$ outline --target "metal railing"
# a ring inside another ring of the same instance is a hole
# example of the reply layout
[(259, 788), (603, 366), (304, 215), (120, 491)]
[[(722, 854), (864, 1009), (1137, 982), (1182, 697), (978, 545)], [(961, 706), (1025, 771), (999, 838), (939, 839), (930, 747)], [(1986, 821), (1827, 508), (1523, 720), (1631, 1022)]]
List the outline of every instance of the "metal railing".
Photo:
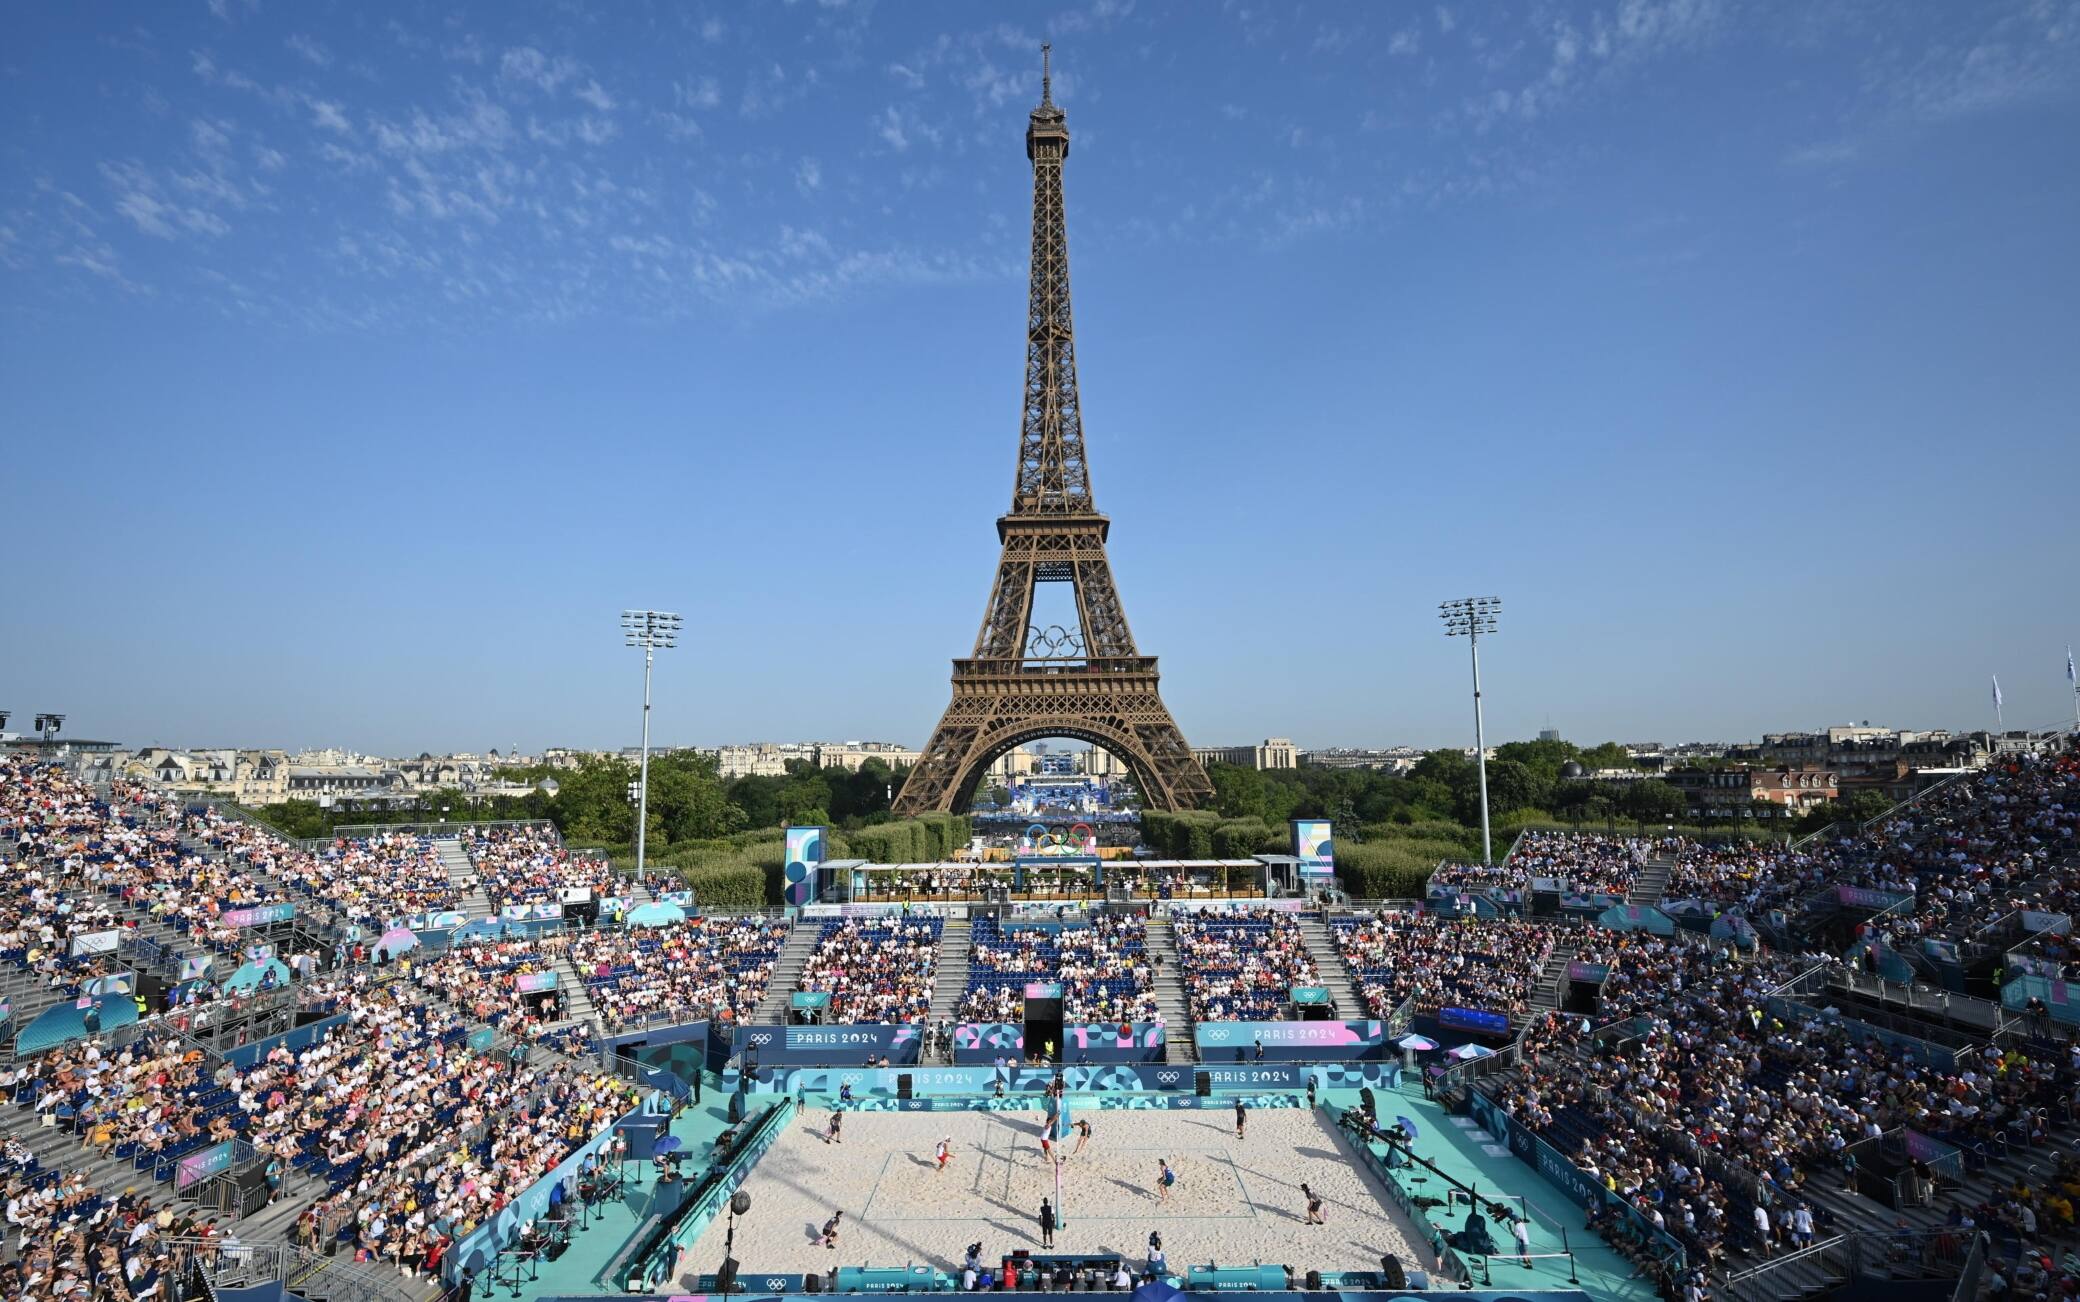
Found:
[(1774, 1258), (1754, 1267), (1727, 1275), (1721, 1294), (1728, 1302), (1744, 1302), (1748, 1299), (1774, 1299), (1796, 1295), (1792, 1287), (1785, 1284), (1783, 1276), (1793, 1268), (1806, 1263), (1823, 1264), (1831, 1277), (1847, 1278), (1853, 1267), (1855, 1255), (1852, 1235), (1840, 1234), (1814, 1243), (1805, 1248)]

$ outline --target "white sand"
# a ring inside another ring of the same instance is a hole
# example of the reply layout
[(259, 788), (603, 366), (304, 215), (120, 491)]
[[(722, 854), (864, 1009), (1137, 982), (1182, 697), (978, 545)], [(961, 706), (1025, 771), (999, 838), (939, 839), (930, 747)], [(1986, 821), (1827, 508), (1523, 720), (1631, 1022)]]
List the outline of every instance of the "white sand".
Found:
[[(1297, 1108), (1252, 1110), (1246, 1140), (1234, 1139), (1232, 1110), (1146, 1111), (1081, 1109), (1071, 1097), (1072, 1117), (1090, 1119), (1095, 1134), (1083, 1153), (1064, 1159), (1055, 1252), (1118, 1252), (1139, 1269), (1150, 1230), (1160, 1230), (1171, 1271), (1195, 1264), (1247, 1265), (1259, 1261), (1306, 1270), (1373, 1269), (1390, 1250), (1410, 1264), (1428, 1264), (1405, 1217), (1390, 1205), (1326, 1114)], [(841, 1265), (901, 1266), (917, 1262), (957, 1271), (966, 1245), (980, 1239), (986, 1261), (1019, 1248), (1042, 1252), (1036, 1217), (1041, 1199), (1054, 1197), (1055, 1181), (1038, 1148), (1042, 1113), (1028, 1112), (847, 1112), (841, 1144), (827, 1146), (821, 1138), (828, 1113), (813, 1106), (799, 1113), (743, 1186), (754, 1202), (737, 1224), (736, 1257), (747, 1271), (827, 1272)], [(713, 1271), (723, 1256), (724, 1222), (719, 1218), (681, 1263), (684, 1270)], [(837, 1251), (818, 1248), (815, 1237), (832, 1209), (846, 1213)], [(1324, 1198), (1326, 1226), (1304, 1224), (1303, 1180)], [(1167, 1159), (1179, 1177), (1165, 1204), (1154, 1195), (1158, 1158)], [(952, 1135), (954, 1157), (944, 1173), (932, 1169), (934, 1144)]]

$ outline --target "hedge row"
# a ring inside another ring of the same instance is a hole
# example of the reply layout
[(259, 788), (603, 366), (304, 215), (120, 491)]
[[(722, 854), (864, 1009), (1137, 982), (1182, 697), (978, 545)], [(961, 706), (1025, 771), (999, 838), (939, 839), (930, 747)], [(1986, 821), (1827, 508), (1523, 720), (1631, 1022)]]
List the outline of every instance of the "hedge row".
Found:
[(971, 837), (971, 820), (965, 815), (934, 813), (909, 819), (867, 826), (844, 834), (844, 857), (863, 859), (883, 864), (933, 862), (951, 858), (955, 852), (967, 848)]
[(1335, 842), (1335, 866), (1343, 889), (1356, 898), (1420, 898), (1426, 893), (1428, 879), (1441, 859), (1462, 857), (1465, 851), (1454, 842), (1420, 839), (1388, 839), (1357, 843), (1345, 840)]

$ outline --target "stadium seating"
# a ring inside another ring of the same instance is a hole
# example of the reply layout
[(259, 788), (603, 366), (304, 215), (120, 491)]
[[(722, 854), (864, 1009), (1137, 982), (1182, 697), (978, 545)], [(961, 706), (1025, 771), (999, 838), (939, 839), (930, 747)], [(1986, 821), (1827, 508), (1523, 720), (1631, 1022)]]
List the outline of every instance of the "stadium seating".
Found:
[(929, 1012), (942, 924), (938, 918), (914, 919), (838, 920), (823, 924), (817, 945), (802, 970), (798, 989), (830, 993), (828, 1020), (836, 1022), (910, 1023), (923, 1021)]
[(1146, 951), (1147, 924), (1142, 919), (1106, 917), (1054, 930), (1040, 926), (1004, 930), (995, 918), (985, 917), (975, 921), (968, 984), (957, 1013), (958, 1020), (976, 1022), (1017, 1022), (1022, 1019), (1024, 987), (1029, 982), (1060, 982), (1063, 988), (1064, 1016), (1069, 1023), (1152, 1021), (1157, 1011), (1152, 971)]
[(1291, 987), (1316, 984), (1320, 978), (1300, 927), (1290, 915), (1276, 910), (1243, 908), (1230, 910), (1209, 909), (1173, 915), (1173, 935), (1182, 963), (1180, 973), (1195, 1021), (1261, 1021), (1278, 1019), (1289, 1004)]

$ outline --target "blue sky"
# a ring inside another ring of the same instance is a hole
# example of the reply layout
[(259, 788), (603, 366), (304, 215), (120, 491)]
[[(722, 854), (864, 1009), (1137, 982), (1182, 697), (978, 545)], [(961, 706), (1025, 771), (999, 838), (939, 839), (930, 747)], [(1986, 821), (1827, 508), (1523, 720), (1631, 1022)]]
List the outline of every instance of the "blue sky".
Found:
[(1021, 138), (1049, 38), (1074, 139), (1067, 184), (1087, 437), (1127, 611), (1193, 741), (1459, 744), (1469, 734), (1464, 646), (1440, 635), (1439, 599), (1497, 592), (1507, 605), (1484, 657), (1492, 735), (1724, 739), (1835, 721), (1984, 727), (1997, 672), (2015, 725), (2071, 718), (2063, 646), (2079, 639), (2080, 4), (1647, 1), (1589, 4), (923, 6), (919, 4), (398, 6), (199, 0), (191, 4), (10, 7), (0, 79), (0, 417), (11, 506), (0, 708), (68, 710), (74, 733), (171, 744), (341, 744), (385, 751), (633, 742), (640, 670), (615, 629), (625, 605), (681, 610), (691, 631), (659, 668), (655, 735), (667, 743), (821, 736), (924, 741), (980, 618), (1015, 449), (1030, 178)]

